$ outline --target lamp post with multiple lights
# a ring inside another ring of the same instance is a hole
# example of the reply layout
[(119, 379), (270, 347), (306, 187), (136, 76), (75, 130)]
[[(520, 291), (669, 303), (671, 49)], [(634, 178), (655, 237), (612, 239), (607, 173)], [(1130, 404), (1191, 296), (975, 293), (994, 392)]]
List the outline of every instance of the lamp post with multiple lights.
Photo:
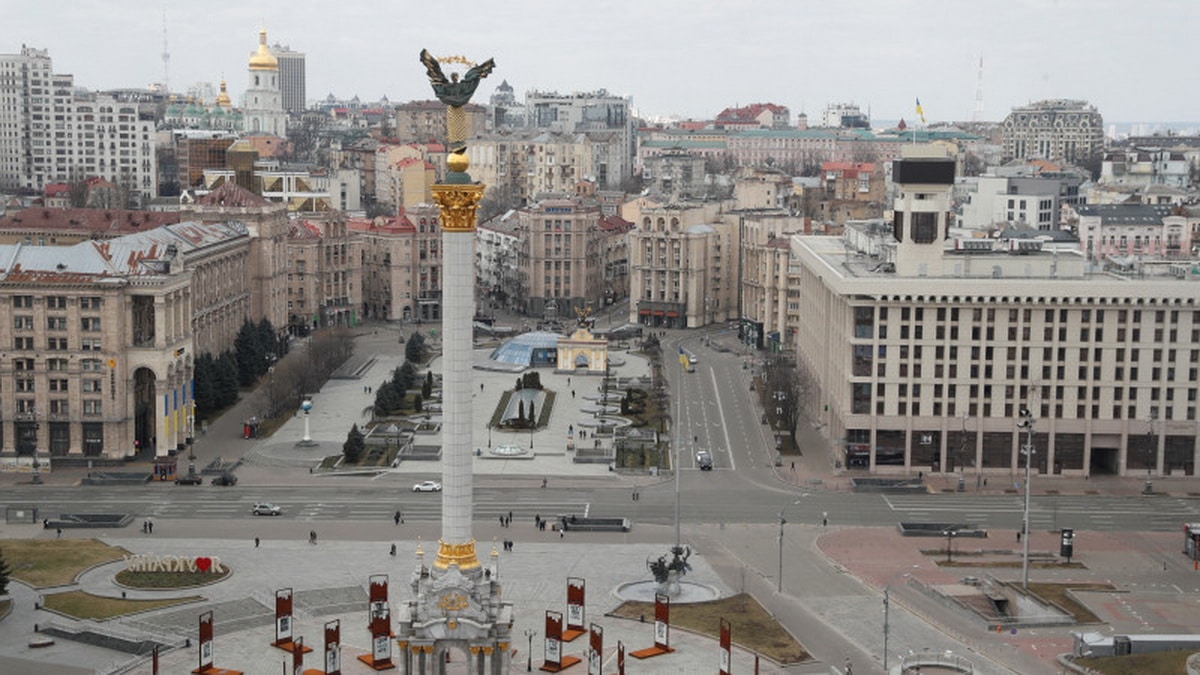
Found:
[(1026, 432), (1026, 441), (1021, 451), (1025, 458), (1025, 478), (1024, 505), (1021, 534), (1023, 543), (1022, 564), (1022, 582), (1023, 588), (1028, 589), (1029, 572), (1029, 537), (1030, 499), (1031, 489), (1030, 484), (1032, 459), (1034, 454), (1032, 439), (1033, 428), (1035, 421), (1030, 410), (1023, 405), (1020, 409), (1021, 422), (1017, 425), (1019, 429)]

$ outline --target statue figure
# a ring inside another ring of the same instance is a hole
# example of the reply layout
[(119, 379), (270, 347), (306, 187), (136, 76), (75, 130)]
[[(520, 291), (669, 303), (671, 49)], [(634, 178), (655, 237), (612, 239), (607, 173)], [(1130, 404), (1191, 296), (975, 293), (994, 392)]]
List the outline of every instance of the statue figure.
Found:
[(658, 585), (658, 591), (674, 597), (680, 594), (680, 578), (692, 569), (687, 561), (691, 553), (690, 547), (684, 546), (674, 546), (669, 550), (672, 558), (668, 563), (666, 555), (660, 556), (655, 560), (648, 560), (647, 565)]
[(588, 327), (590, 314), (592, 313), (592, 307), (589, 305), (583, 308), (575, 307), (574, 311), (577, 316), (577, 324), (581, 327)]
[(425, 65), (430, 82), (438, 99), (449, 107), (447, 114), (448, 148), (452, 156), (447, 159), (449, 171), (465, 173), (468, 162), (466, 156), (466, 143), (467, 129), (466, 116), (463, 109), (478, 86), (479, 81), (491, 73), (495, 66), (493, 58), (477, 65), (460, 56), (448, 57), (444, 61), (472, 65), (460, 79), (458, 73), (452, 73), (449, 79), (443, 72), (439, 60), (423, 49), (420, 54), (420, 60)]
[(425, 65), (430, 82), (438, 99), (447, 105), (453, 107), (463, 107), (468, 103), (480, 81), (491, 73), (495, 66), (494, 60), (490, 58), (486, 61), (472, 67), (459, 79), (458, 73), (452, 73), (449, 79), (444, 74), (437, 59), (430, 54), (427, 50), (423, 49), (420, 54), (420, 60)]

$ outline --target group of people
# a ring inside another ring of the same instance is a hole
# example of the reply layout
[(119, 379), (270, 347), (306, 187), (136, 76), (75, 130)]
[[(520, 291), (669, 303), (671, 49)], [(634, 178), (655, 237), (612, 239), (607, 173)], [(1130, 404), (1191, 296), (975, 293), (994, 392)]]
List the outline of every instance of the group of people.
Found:
[(501, 527), (511, 527), (512, 513), (510, 510), (506, 516), (502, 514), (499, 516), (499, 520)]

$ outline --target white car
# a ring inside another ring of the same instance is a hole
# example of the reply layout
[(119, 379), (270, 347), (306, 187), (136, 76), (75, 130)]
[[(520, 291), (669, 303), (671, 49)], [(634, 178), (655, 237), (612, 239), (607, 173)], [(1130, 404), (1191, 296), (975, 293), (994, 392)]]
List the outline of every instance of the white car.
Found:
[(440, 483), (430, 480), (415, 484), (411, 490), (415, 492), (439, 492), (443, 489)]
[(282, 512), (281, 507), (274, 505), (273, 503), (261, 503), (255, 504), (252, 510), (252, 513), (257, 516), (280, 516)]

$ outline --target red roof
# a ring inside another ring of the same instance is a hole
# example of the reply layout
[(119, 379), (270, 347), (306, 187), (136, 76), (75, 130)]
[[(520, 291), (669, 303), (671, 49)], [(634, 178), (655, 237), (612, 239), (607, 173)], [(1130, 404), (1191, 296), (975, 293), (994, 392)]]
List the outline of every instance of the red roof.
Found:
[(49, 183), (44, 186), (44, 197), (64, 197), (70, 194), (70, 186), (65, 183)]
[(756, 103), (744, 107), (734, 108), (726, 108), (717, 116), (716, 121), (722, 124), (743, 124), (756, 123), (759, 116), (765, 111), (769, 111), (773, 114), (782, 114), (787, 108), (771, 103)]
[(635, 224), (615, 215), (602, 217), (598, 222), (598, 228), (603, 232), (615, 234), (622, 234), (631, 231)]
[(204, 206), (255, 207), (271, 205), (273, 202), (242, 187), (232, 182), (225, 182), (215, 189), (197, 199), (196, 204)]
[(54, 230), (104, 233), (113, 237), (138, 231), (142, 231), (180, 222), (180, 214), (176, 212), (162, 212), (82, 208), (48, 209), (39, 207), (13, 212), (0, 220), (0, 230)]

